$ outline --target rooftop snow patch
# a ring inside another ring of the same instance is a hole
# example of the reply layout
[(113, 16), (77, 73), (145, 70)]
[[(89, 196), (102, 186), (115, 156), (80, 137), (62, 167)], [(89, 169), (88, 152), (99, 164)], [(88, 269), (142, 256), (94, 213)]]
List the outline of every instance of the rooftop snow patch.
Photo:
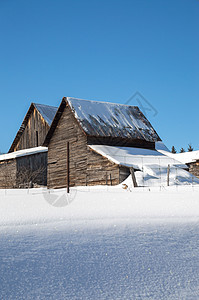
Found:
[(161, 152), (162, 150), (167, 152), (171, 152), (170, 151), (162, 141), (159, 141), (155, 143), (155, 148), (156, 150)]
[(168, 153), (163, 150), (160, 151), (162, 152), (160, 153), (165, 154), (171, 157), (172, 158), (177, 160), (184, 164), (192, 163), (193, 162), (197, 162), (195, 161), (199, 160), (199, 150), (195, 151), (181, 153), (177, 153), (175, 154), (170, 152)]
[(114, 137), (137, 139), (145, 140), (151, 142), (155, 142), (161, 140), (155, 131), (150, 123), (145, 117), (142, 113), (137, 106), (131, 106), (122, 104), (118, 104), (103, 102), (86, 100), (78, 99), (67, 97), (67, 100), (76, 118), (79, 122), (86, 133), (91, 136)]
[(140, 148), (126, 147), (121, 147), (102, 145), (89, 145), (89, 147), (98, 153), (107, 158), (113, 162), (119, 165), (127, 166), (128, 167), (132, 167), (136, 169), (142, 170), (143, 165), (159, 165), (162, 167), (166, 167), (169, 165), (173, 165), (177, 167), (186, 168), (187, 168), (187, 166), (174, 159), (167, 156), (155, 150), (144, 149)]
[[(122, 147), (118, 147), (102, 145), (89, 145), (90, 148), (115, 163), (122, 166), (132, 167), (136, 170), (135, 175), (138, 186), (156, 187), (159, 186), (167, 186), (168, 182), (168, 169), (169, 171), (169, 185), (182, 185), (199, 184), (199, 179), (194, 176), (185, 170), (188, 167), (184, 164), (155, 150), (142, 149), (138, 148)], [(132, 186), (133, 184), (131, 175), (122, 183), (128, 186)]]
[(35, 106), (44, 119), (48, 124), (50, 126), (53, 120), (58, 108), (53, 106), (46, 105), (34, 103)]
[(39, 146), (41, 147), (37, 147), (21, 150), (17, 151), (6, 154), (0, 155), (0, 161), (2, 161), (12, 159), (19, 157), (28, 156), (26, 155), (31, 155), (43, 152), (47, 152), (49, 148), (45, 147)]

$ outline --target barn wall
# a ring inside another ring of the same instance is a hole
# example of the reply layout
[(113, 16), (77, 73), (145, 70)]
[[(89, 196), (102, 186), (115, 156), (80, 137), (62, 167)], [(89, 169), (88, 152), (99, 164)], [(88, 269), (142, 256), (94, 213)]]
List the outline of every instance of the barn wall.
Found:
[(8, 160), (0, 161), (0, 188), (2, 189), (6, 189), (15, 188), (16, 186), (16, 160), (14, 159), (10, 159), (12, 160)]
[(82, 130), (79, 126), (73, 115), (67, 105), (58, 123), (48, 146), (48, 188), (57, 188), (66, 187), (67, 183), (67, 142), (69, 142), (70, 162), (70, 186), (81, 185), (85, 185), (86, 183), (87, 154), (87, 150), (86, 137)]
[(70, 177), (70, 186), (92, 185), (105, 184), (114, 185), (120, 183), (120, 177), (119, 166), (111, 162), (106, 158), (90, 149), (87, 145), (87, 137), (85, 135), (71, 112), (70, 108), (66, 106), (51, 138), (48, 148), (48, 175), (47, 184), (48, 188), (61, 188), (67, 186), (67, 142), (69, 142), (69, 147), (70, 165), (69, 169)]
[(21, 157), (18, 157), (16, 160), (17, 180), (16, 181), (17, 187), (23, 187), (25, 188), (32, 185), (32, 187), (39, 186), (46, 186), (47, 184), (47, 152), (40, 152), (42, 153), (38, 153)]
[(88, 149), (87, 171), (87, 185), (105, 185), (106, 183), (109, 185), (115, 185), (119, 184), (119, 166), (114, 163), (113, 163), (106, 158), (101, 155), (90, 149)]
[[(35, 108), (34, 109), (29, 118), (29, 120), (23, 133), (13, 151), (15, 151), (30, 148), (39, 146), (43, 145), (44, 140), (49, 129), (49, 126), (41, 116)], [(38, 133), (38, 146), (37, 143), (36, 130)]]
[(188, 165), (189, 167), (189, 172), (195, 176), (199, 178), (199, 161), (192, 163)]

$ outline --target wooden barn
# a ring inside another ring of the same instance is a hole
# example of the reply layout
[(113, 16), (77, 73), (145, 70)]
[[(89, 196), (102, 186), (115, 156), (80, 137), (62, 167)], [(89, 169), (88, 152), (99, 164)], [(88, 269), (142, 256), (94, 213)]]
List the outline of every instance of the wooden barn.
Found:
[(9, 153), (19, 150), (26, 149), (43, 145), (44, 140), (52, 122), (57, 110), (57, 107), (50, 106), (41, 104), (32, 103), (29, 108), (20, 128), (17, 133), (15, 138), (9, 150)]
[(2, 189), (19, 188), (38, 187), (47, 185), (47, 153), (48, 149), (44, 147), (37, 147), (28, 149), (16, 151), (8, 154), (0, 155), (0, 188)]
[(198, 178), (199, 178), (199, 159), (196, 159), (195, 161), (187, 163), (187, 164), (189, 168), (189, 172)]
[(63, 98), (44, 141), (44, 146), (48, 147), (48, 159), (47, 184), (48, 188), (59, 188), (71, 186), (90, 185), (115, 185), (121, 183), (130, 173), (131, 169), (128, 164), (122, 163), (103, 155), (100, 151), (98, 146), (104, 146), (109, 147), (109, 151), (116, 152), (119, 147), (133, 147), (147, 149), (155, 149), (155, 142), (161, 141), (158, 135), (149, 122), (139, 109), (138, 107), (125, 105), (94, 101), (82, 100), (68, 97)]

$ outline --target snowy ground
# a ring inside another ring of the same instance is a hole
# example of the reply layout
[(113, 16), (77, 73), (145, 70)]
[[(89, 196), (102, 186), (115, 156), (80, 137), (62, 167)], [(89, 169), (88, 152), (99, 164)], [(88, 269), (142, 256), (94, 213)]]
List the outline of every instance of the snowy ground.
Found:
[(199, 242), (198, 238), (199, 226), (199, 188), (195, 186), (191, 187), (172, 187), (164, 189), (154, 188), (150, 190), (139, 188), (130, 192), (117, 187), (109, 187), (81, 188), (72, 191), (72, 196), (67, 198), (64, 190), (49, 193), (45, 190), (0, 191), (0, 265), (0, 299), (118, 299), (199, 299)]

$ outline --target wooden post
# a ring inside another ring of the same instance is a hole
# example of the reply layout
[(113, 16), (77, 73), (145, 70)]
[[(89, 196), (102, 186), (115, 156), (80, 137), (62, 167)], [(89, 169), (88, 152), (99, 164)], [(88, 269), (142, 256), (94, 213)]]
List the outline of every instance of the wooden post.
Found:
[(110, 183), (112, 187), (112, 183), (111, 172), (110, 174)]
[(131, 166), (130, 171), (131, 174), (134, 187), (138, 187), (135, 175), (135, 172), (133, 166), (132, 168)]
[(38, 131), (36, 131), (36, 146), (37, 148), (39, 144), (38, 135)]
[(167, 172), (167, 186), (169, 186), (169, 181), (170, 169), (170, 165), (168, 165)]
[(69, 166), (70, 168), (69, 161), (69, 153), (70, 155), (69, 150), (69, 142), (67, 142), (67, 193), (69, 193), (69, 187), (70, 183), (69, 176)]
[(108, 185), (107, 172), (106, 173), (106, 185)]

